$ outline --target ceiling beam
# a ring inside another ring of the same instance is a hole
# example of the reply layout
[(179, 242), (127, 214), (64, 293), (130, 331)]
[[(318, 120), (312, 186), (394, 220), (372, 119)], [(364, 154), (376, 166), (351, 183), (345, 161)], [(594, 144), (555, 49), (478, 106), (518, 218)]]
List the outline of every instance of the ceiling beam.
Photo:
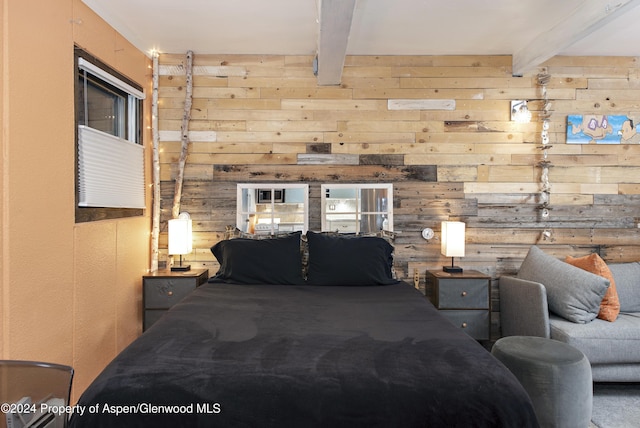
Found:
[[(540, 34), (525, 47), (513, 55), (512, 62), (512, 75), (521, 75), (542, 63), (583, 38), (640, 4), (640, 0), (614, 0), (615, 3), (610, 0), (588, 0), (583, 2), (572, 13), (548, 31)], [(554, 13), (550, 9), (549, 14)]]
[(342, 72), (344, 64), (351, 25), (353, 17), (356, 0), (320, 0), (319, 20), (320, 19), (318, 47), (317, 81), (319, 85), (337, 85), (341, 83)]

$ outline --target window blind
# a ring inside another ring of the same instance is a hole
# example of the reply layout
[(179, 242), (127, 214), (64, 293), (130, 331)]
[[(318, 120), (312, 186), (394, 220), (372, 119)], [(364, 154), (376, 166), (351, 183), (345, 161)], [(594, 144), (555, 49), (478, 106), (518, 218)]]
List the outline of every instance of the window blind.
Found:
[(144, 147), (83, 125), (78, 126), (78, 157), (79, 207), (145, 208), (144, 155)]

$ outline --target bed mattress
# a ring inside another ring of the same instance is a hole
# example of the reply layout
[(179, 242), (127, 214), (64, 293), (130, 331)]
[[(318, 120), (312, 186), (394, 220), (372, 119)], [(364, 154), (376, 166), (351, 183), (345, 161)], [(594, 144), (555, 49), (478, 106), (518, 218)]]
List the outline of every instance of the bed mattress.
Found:
[(80, 397), (78, 404), (85, 409), (84, 415), (73, 414), (71, 427), (353, 427), (538, 427), (530, 400), (514, 376), (478, 343), (442, 317), (420, 292), (402, 281), (393, 285), (375, 286), (324, 286), (207, 284), (200, 287), (172, 309), (113, 360)]

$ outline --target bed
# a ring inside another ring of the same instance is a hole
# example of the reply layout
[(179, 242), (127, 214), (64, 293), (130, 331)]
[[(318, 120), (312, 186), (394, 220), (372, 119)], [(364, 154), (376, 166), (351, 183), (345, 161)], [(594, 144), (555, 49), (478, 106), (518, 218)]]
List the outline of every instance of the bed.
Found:
[(266, 240), (237, 239), (222, 241), (212, 248), (220, 264), (220, 272), (174, 307), (111, 362), (82, 395), (77, 404), (86, 411), (73, 414), (71, 427), (466, 427), (538, 427), (531, 402), (516, 378), (478, 343), (447, 321), (412, 285), (393, 279), (391, 245), (380, 237), (339, 237), (307, 232), (306, 250), (300, 251), (300, 234)]

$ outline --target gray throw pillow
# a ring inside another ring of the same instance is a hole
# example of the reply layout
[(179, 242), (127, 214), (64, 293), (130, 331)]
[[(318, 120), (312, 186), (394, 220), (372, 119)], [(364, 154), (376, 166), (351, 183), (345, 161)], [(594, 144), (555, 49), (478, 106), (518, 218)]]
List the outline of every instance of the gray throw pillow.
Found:
[(566, 263), (545, 253), (536, 246), (532, 246), (529, 251), (519, 270), (517, 277), (522, 279), (540, 283), (546, 288), (548, 304), (550, 311), (570, 321), (578, 323), (587, 323), (596, 318), (604, 295), (610, 284), (609, 280)]
[(629, 262), (627, 263), (608, 264), (615, 281), (620, 303), (620, 312), (640, 312), (640, 262)]

